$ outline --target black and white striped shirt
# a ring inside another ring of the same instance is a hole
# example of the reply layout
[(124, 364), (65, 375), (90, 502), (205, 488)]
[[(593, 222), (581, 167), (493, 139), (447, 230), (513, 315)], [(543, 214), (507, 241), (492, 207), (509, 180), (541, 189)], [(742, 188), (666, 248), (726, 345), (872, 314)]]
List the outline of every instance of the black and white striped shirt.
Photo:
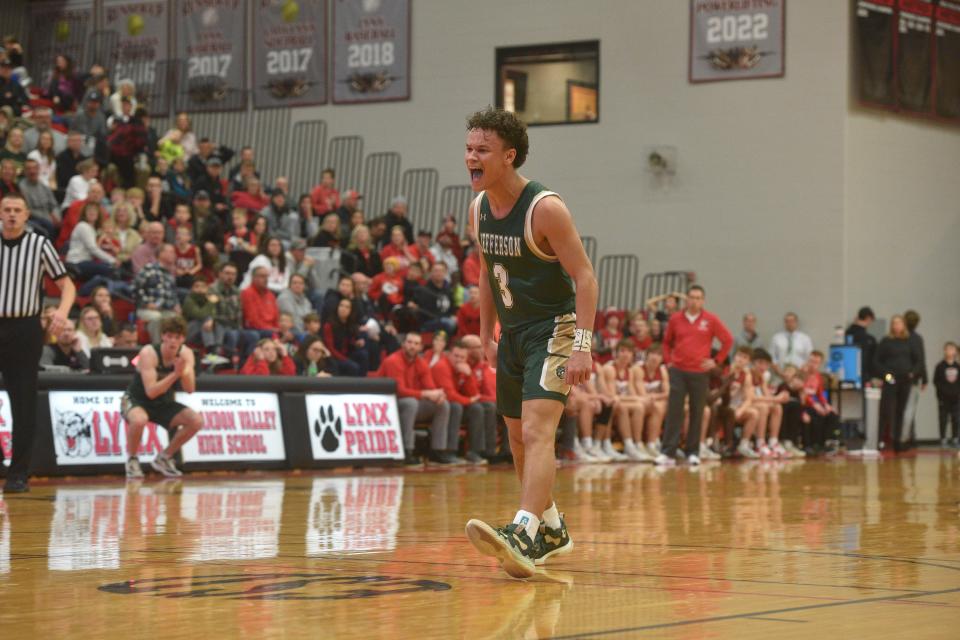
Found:
[(0, 318), (19, 318), (40, 315), (42, 302), (41, 291), (45, 274), (56, 280), (67, 275), (65, 268), (51, 242), (45, 237), (27, 230), (17, 240), (8, 240), (0, 237)]

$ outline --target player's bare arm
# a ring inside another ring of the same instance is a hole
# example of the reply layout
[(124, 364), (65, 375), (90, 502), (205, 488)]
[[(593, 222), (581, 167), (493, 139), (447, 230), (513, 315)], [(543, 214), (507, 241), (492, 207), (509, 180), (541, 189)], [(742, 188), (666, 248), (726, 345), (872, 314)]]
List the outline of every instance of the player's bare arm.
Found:
[[(592, 265), (587, 256), (569, 210), (559, 198), (549, 197), (540, 201), (534, 210), (532, 223), (534, 240), (541, 250), (557, 257), (562, 267), (572, 279), (576, 290), (577, 333), (592, 335), (598, 299), (598, 285)], [(573, 385), (581, 383), (589, 377), (592, 367), (592, 356), (587, 345), (585, 350), (574, 349), (566, 368), (565, 383)]]
[(157, 370), (159, 354), (157, 354), (152, 345), (147, 345), (141, 350), (137, 367), (142, 380), (144, 389), (148, 397), (152, 400), (161, 396), (169, 390), (169, 388), (175, 384), (179, 376), (175, 370), (162, 379), (158, 379), (157, 375)]

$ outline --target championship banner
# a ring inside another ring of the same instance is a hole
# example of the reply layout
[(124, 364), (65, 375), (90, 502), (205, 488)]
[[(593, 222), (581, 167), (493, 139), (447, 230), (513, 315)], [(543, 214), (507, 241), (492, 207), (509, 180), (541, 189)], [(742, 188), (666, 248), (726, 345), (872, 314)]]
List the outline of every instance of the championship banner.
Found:
[(933, 71), (931, 62), (933, 58), (932, 45), (932, 31), (934, 6), (930, 0), (900, 0), (899, 29), (897, 44), (897, 97), (899, 105), (905, 109), (922, 113), (929, 113), (932, 109), (931, 92)]
[(306, 556), (314, 556), (326, 553), (350, 551), (388, 551), (396, 548), (396, 535), (399, 529), (399, 513), (403, 491), (403, 476), (314, 478), (312, 487), (305, 542)]
[(246, 3), (239, 0), (180, 0), (177, 5), (177, 57), (180, 62), (178, 68), (176, 110), (181, 111), (216, 111), (242, 109), (246, 106)]
[(255, 108), (285, 107), (326, 103), (327, 97), (326, 71), (326, 0), (256, 0), (254, 12), (254, 77), (253, 99)]
[(129, 79), (135, 83), (137, 92), (150, 112), (156, 114), (166, 114), (169, 108), (169, 83), (167, 61), (169, 55), (168, 2), (158, 1), (104, 0), (104, 30), (116, 36), (111, 38), (112, 50), (110, 69), (112, 83), (115, 87), (120, 80)]
[(223, 560), (251, 560), (277, 557), (279, 550), (279, 539), (284, 491), (284, 480), (227, 482), (221, 485), (185, 485), (182, 490), (180, 518), (191, 523), (182, 530), (197, 532), (181, 541), (181, 546), (189, 551), (186, 562), (197, 562)]
[(379, 459), (388, 458), (400, 460), (405, 457), (395, 396), (387, 394), (347, 394), (325, 395), (312, 394), (304, 397), (313, 458), (319, 460)]
[(177, 401), (197, 411), (203, 419), (203, 426), (200, 432), (182, 447), (183, 463), (241, 461), (246, 462), (286, 460), (278, 397), (275, 393), (198, 392), (192, 394), (177, 392), (176, 397)]
[(9, 394), (5, 391), (0, 390), (0, 451), (2, 451), (5, 466), (9, 467), (12, 457), (12, 415), (10, 407)]
[(49, 83), (56, 56), (63, 55), (71, 57), (75, 69), (86, 71), (88, 65), (85, 56), (89, 39), (94, 28), (94, 0), (60, 0), (49, 2), (35, 2), (27, 3), (28, 27), (29, 40), (26, 44), (26, 58), (33, 85), (45, 88)]
[[(120, 414), (121, 391), (50, 391), (48, 395), (53, 438), (57, 464), (63, 466), (110, 464), (123, 465), (126, 460), (126, 423)], [(141, 462), (149, 462), (169, 444), (167, 430), (151, 422), (144, 429), (138, 455)]]
[(947, 118), (960, 118), (960, 0), (942, 0), (937, 8), (935, 33), (936, 39), (936, 86), (935, 90), (936, 100), (936, 115)]
[(711, 81), (778, 77), (784, 76), (785, 0), (690, 0), (690, 39), (689, 81), (694, 83)]
[(408, 100), (410, 96), (410, 0), (334, 0), (333, 19), (333, 102), (339, 104), (396, 100)]

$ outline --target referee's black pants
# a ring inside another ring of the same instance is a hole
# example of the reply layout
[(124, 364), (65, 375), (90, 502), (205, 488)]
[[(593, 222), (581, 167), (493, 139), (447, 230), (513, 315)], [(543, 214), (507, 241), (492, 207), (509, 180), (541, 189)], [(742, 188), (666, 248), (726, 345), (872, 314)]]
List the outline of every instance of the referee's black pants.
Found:
[(43, 344), (43, 330), (38, 316), (24, 318), (0, 318), (0, 373), (3, 377), (4, 385), (10, 399), (13, 435), (13, 454), (9, 475), (13, 477), (24, 477), (28, 475), (32, 456), (37, 415), (37, 384), (39, 365)]

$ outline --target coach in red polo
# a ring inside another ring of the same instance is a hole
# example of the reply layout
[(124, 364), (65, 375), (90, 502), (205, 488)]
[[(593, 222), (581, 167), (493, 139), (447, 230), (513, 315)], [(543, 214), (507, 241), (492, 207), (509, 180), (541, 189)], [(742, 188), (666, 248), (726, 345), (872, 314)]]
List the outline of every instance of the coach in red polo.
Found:
[[(669, 466), (674, 464), (684, 418), (685, 399), (689, 396), (690, 407), (689, 424), (685, 450), (688, 464), (696, 465), (700, 464), (699, 451), (701, 423), (708, 388), (709, 372), (726, 359), (733, 342), (732, 334), (718, 318), (703, 308), (705, 295), (703, 287), (694, 284), (688, 289), (685, 309), (675, 313), (669, 319), (662, 346), (664, 359), (669, 368), (670, 391), (661, 453), (656, 460), (656, 465)], [(710, 357), (714, 338), (721, 344), (716, 361)]]

